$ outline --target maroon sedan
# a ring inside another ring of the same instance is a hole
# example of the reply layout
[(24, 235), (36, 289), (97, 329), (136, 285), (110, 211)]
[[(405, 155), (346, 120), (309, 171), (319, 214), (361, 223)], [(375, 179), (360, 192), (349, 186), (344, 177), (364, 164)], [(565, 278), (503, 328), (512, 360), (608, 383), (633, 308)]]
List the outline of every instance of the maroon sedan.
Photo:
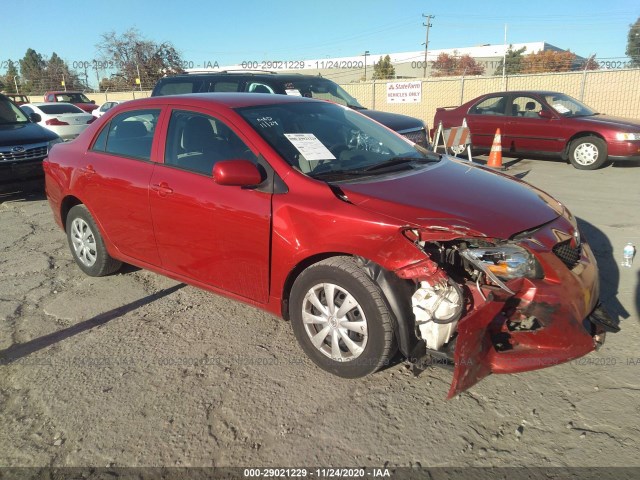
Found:
[(640, 120), (611, 117), (597, 113), (577, 100), (562, 93), (546, 91), (514, 91), (483, 95), (456, 108), (437, 108), (434, 120), (434, 129), (442, 122), (444, 128), (462, 125), (464, 118), (470, 128), (474, 151), (490, 151), (497, 128), (501, 129), (502, 149), (505, 154), (552, 156), (568, 160), (577, 169), (592, 170), (601, 167), (606, 160), (640, 160)]
[(44, 102), (62, 102), (71, 103), (82, 109), (84, 111), (91, 114), (98, 106), (95, 101), (91, 100), (81, 92), (75, 91), (49, 91), (44, 94)]
[(99, 276), (111, 273), (127, 262), (259, 307), (289, 320), (302, 349), (320, 367), (339, 376), (353, 378), (367, 375), (388, 364), (398, 351), (418, 368), (434, 362), (455, 366), (450, 396), (466, 389), (490, 373), (511, 373), (541, 368), (585, 355), (601, 344), (606, 332), (618, 329), (599, 304), (598, 272), (593, 254), (567, 208), (540, 190), (498, 173), (429, 152), (357, 112), (329, 102), (267, 94), (197, 94), (144, 99), (119, 104), (94, 123), (73, 142), (55, 146), (45, 163), (46, 191), (57, 223), (66, 231), (72, 256), (86, 275)]

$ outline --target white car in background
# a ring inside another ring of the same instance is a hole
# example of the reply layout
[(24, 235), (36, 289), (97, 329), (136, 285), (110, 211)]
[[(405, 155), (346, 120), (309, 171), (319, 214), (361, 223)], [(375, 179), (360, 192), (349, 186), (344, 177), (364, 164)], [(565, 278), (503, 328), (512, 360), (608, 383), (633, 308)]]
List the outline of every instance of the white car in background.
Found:
[(124, 100), (113, 100), (111, 101), (107, 101), (100, 106), (99, 108), (95, 109), (92, 113), (94, 116), (99, 118), (101, 116), (105, 113), (110, 109), (117, 105), (122, 103), (126, 101)]
[(36, 114), (40, 119), (36, 123), (52, 131), (65, 141), (71, 140), (75, 138), (83, 131), (87, 128), (89, 124), (96, 120), (96, 117), (89, 113), (72, 104), (63, 102), (49, 103), (40, 102), (25, 104), (20, 106), (21, 110), (34, 121), (38, 119), (32, 114)]

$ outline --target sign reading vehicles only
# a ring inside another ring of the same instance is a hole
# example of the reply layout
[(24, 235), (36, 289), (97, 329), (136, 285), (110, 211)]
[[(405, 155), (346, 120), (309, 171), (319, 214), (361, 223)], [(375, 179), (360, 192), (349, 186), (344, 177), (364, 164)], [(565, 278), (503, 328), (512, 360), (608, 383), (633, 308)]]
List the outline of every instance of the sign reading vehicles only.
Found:
[(391, 82), (387, 83), (387, 103), (417, 103), (421, 102), (421, 82)]

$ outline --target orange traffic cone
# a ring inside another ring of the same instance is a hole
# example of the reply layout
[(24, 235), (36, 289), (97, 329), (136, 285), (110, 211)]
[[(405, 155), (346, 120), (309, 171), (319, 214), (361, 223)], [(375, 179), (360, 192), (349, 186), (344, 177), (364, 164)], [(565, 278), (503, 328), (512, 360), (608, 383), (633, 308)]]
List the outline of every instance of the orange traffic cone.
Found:
[(498, 127), (494, 139), (489, 156), (487, 166), (492, 168), (503, 169), (502, 162), (501, 134), (499, 127)]

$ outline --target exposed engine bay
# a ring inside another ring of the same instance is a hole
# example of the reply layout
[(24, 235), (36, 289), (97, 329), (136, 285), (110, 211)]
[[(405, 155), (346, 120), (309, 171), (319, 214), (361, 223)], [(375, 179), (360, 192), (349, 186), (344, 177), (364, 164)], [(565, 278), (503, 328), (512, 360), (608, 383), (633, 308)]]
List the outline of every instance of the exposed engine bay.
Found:
[[(568, 259), (555, 251), (546, 257), (532, 253), (537, 240), (527, 234), (506, 241), (483, 238), (456, 238), (449, 240), (423, 240), (419, 230), (405, 230), (403, 234), (425, 254), (425, 260), (395, 272), (400, 278), (412, 280), (411, 310), (415, 320), (414, 333), (423, 346), (410, 361), (419, 366), (432, 364), (424, 359), (444, 359), (454, 366), (455, 371), (449, 397), (468, 388), (490, 373), (513, 373), (547, 367), (584, 355), (603, 344), (606, 330), (614, 332), (619, 329), (599, 303), (581, 318), (558, 296), (556, 280), (566, 284), (567, 292), (580, 290), (580, 275), (592, 275), (581, 270), (580, 255), (593, 255), (588, 247), (577, 246), (577, 258)], [(550, 270), (547, 261), (561, 274), (557, 278), (545, 279), (544, 270)]]

